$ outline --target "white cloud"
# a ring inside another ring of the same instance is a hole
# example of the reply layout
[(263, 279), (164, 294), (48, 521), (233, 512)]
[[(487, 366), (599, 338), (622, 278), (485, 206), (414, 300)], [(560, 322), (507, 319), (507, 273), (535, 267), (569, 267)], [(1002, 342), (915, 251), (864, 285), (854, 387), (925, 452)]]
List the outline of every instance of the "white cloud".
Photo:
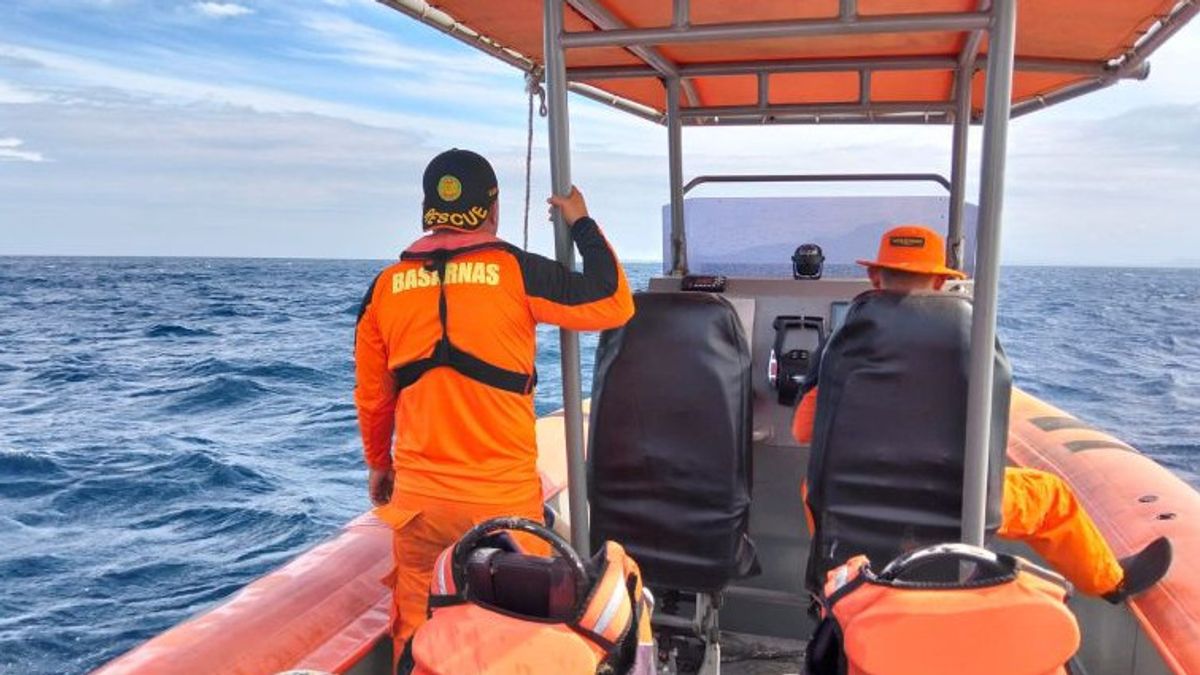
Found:
[(197, 11), (206, 16), (214, 18), (228, 18), (246, 15), (254, 12), (254, 10), (248, 7), (234, 3), (205, 1), (193, 3), (193, 6)]
[[(55, 159), (55, 176), (26, 171), (0, 182), (0, 223), (11, 217), (44, 219), (8, 245), (8, 252), (46, 253), (378, 257), (393, 253), (415, 235), (420, 173), (429, 157), (452, 144), (479, 149), (492, 159), (501, 180), (502, 235), (520, 241), (524, 182), (523, 129), (439, 128), (431, 135), (426, 119), (397, 117), (384, 127), (332, 115), (187, 103), (181, 100), (92, 91), (66, 106), (57, 99), (11, 109), (10, 134), (39, 139), (38, 148)], [(1195, 208), (1192, 186), (1200, 180), (1200, 108), (1149, 108), (1093, 124), (1028, 118), (1013, 126), (1005, 215), (1005, 262), (1093, 263), (1165, 263), (1171, 249), (1200, 249), (1200, 237), (1187, 220)], [(687, 176), (710, 173), (853, 171), (948, 171), (947, 128), (869, 129), (800, 127), (763, 129), (689, 129), (685, 136)], [(573, 99), (573, 126), (573, 177), (621, 255), (632, 260), (656, 258), (661, 248), (660, 209), (667, 199), (665, 129)], [(539, 120), (534, 158), (530, 228), (533, 249), (547, 254), (553, 248), (542, 204), (548, 185), (544, 123)], [(1128, 232), (1131, 223), (1153, 228), (1153, 234), (1122, 241), (1119, 253), (1105, 244), (1115, 232)], [(0, 143), (0, 155), (29, 152), (10, 138)], [(73, 231), (74, 222), (87, 222), (92, 231)], [(706, 188), (705, 195), (729, 194), (718, 187)], [(792, 192), (791, 187), (775, 187), (776, 195)]]
[(450, 74), (468, 74), (480, 78), (511, 71), (511, 67), (473, 50), (466, 55), (419, 48), (406, 45), (383, 31), (336, 14), (318, 13), (304, 17), (302, 25), (335, 52), (324, 56), (350, 64), (375, 68), (422, 73), (429, 72), (438, 77)]
[(20, 148), (25, 144), (22, 140), (10, 137), (0, 138), (0, 162), (9, 161), (41, 162), (45, 161), (44, 155), (38, 152), (23, 150)]
[(37, 92), (22, 87), (17, 85), (0, 80), (0, 104), (24, 104), (33, 103), (45, 100), (45, 96)]
[(71, 94), (59, 94), (78, 105), (89, 106), (104, 102), (106, 92), (122, 95), (149, 96), (160, 102), (239, 106), (266, 113), (311, 113), (379, 127), (426, 129), (425, 133), (454, 138), (483, 138), (516, 140), (524, 137), (515, 129), (498, 129), (494, 122), (468, 122), (414, 112), (395, 112), (289, 93), (265, 87), (192, 80), (108, 65), (93, 59), (80, 58), (65, 53), (0, 43), (0, 57), (25, 59), (53, 71), (56, 76), (65, 77), (71, 82)]

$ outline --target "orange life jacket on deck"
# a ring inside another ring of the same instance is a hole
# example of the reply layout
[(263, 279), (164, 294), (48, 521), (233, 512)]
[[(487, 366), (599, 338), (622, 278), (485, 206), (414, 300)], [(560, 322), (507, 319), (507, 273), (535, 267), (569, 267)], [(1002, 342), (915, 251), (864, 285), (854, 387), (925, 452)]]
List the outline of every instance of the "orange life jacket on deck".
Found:
[[(859, 555), (829, 572), (820, 603), (823, 617), (806, 655), (809, 675), (1047, 675), (1066, 675), (1065, 665), (1080, 647), (1079, 625), (1065, 604), (1071, 586), (1058, 575), (1014, 556), (1000, 555), (960, 544), (942, 544), (903, 555), (877, 575), (872, 570), (866, 557)], [(904, 579), (904, 565), (941, 556), (944, 560), (964, 551), (989, 562), (968, 580), (960, 582), (912, 581)]]
[[(567, 606), (541, 611), (527, 613), (502, 597), (500, 585), (521, 586), (520, 570), (549, 563), (553, 560), (495, 549), (477, 549), (471, 558), (474, 571), (455, 571), (453, 545), (438, 557), (431, 579), (429, 600), (430, 618), (415, 634), (410, 645), (413, 675), (500, 675), (537, 673), (571, 675), (592, 675), (606, 664), (619, 673), (654, 674), (655, 651), (649, 621), (654, 606), (650, 594), (643, 588), (639, 568), (618, 543), (609, 541), (593, 559), (594, 576), (578, 586), (576, 593), (583, 593)], [(471, 582), (481, 567), (496, 590), (475, 588)], [(575, 579), (562, 579), (568, 589)], [(530, 587), (529, 594), (536, 595), (540, 589)]]

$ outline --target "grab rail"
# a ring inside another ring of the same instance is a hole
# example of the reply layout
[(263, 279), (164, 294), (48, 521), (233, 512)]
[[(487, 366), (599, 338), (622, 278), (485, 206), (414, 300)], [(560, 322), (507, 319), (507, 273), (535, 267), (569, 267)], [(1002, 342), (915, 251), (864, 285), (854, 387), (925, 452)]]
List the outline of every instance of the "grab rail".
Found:
[(800, 183), (831, 182), (933, 182), (939, 184), (949, 192), (951, 188), (951, 182), (942, 175), (934, 173), (865, 173), (861, 174), (755, 174), (733, 175), (704, 175), (695, 177), (684, 186), (683, 193), (687, 193), (696, 186), (707, 183), (791, 182)]

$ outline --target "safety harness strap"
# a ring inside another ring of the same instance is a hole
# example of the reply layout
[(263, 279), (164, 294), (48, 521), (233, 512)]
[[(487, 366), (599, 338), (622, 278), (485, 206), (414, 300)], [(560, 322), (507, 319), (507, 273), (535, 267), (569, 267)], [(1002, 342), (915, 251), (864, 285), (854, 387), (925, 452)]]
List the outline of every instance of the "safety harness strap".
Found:
[(444, 281), (447, 263), (452, 259), (470, 253), (488, 249), (509, 250), (511, 246), (503, 242), (488, 242), (456, 249), (442, 249), (418, 253), (406, 252), (401, 255), (402, 260), (423, 260), (426, 269), (436, 273), (439, 281), (439, 318), (443, 331), (430, 356), (401, 365), (393, 370), (393, 379), (398, 392), (418, 381), (428, 371), (441, 367), (448, 367), (468, 378), (489, 386), (506, 391), (524, 395), (532, 392), (537, 382), (536, 369), (529, 374), (500, 367), (487, 362), (455, 346), (450, 339), (447, 326), (448, 318), (448, 308)]

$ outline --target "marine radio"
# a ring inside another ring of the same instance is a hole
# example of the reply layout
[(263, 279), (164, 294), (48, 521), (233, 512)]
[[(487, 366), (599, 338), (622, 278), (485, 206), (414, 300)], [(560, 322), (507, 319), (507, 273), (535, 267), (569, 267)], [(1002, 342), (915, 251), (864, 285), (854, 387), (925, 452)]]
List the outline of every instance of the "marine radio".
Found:
[(681, 281), (681, 290), (686, 291), (701, 292), (720, 293), (724, 292), (727, 280), (724, 275), (686, 275)]

